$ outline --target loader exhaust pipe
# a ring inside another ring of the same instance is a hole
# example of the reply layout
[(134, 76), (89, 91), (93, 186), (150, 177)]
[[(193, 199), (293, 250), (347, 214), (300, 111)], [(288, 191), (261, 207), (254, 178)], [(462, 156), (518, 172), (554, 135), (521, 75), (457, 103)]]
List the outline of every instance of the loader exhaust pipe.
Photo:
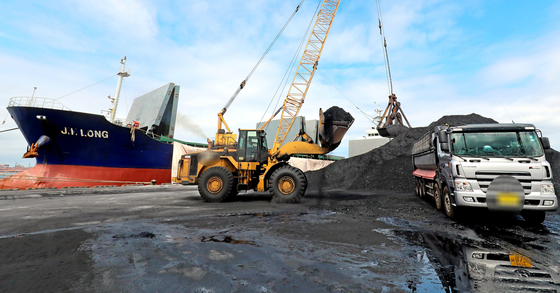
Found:
[(344, 136), (354, 121), (353, 116), (340, 107), (334, 106), (328, 109), (324, 112), (320, 108), (320, 120), (318, 129), (319, 131), (319, 138), (321, 145), (321, 147), (329, 149), (329, 151), (335, 150), (340, 144)]

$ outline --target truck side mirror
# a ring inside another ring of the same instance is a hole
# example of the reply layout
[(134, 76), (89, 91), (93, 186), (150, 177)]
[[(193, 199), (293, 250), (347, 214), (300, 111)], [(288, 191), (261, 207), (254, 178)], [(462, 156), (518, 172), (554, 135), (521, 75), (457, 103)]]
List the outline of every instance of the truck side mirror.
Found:
[(548, 137), (542, 137), (540, 138), (541, 142), (542, 145), (545, 150), (551, 148), (550, 143)]
[(440, 143), (448, 143), (448, 136), (446, 132), (442, 131), (438, 132), (438, 138)]
[(443, 143), (440, 144), (440, 148), (443, 152), (444, 151), (448, 152), (449, 150), (449, 143), (447, 142)]

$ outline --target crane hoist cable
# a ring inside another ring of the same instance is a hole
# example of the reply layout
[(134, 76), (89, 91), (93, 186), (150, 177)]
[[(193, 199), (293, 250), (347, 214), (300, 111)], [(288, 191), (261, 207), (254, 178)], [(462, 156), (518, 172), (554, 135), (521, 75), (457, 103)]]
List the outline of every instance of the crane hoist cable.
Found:
[(240, 85), (228, 101), (224, 107), (222, 111), (222, 116), (233, 101), (237, 96), (241, 89), (243, 89), (246, 84), (252, 75), (273, 46), (283, 32), (294, 16), (298, 12), (300, 7), (306, 0), (302, 0), (298, 5), (292, 14), (278, 33), (266, 50), (250, 72), (244, 80), (240, 84)]
[(393, 91), (392, 78), (391, 74), (388, 54), (386, 38), (385, 38), (383, 22), (382, 13), (381, 11), (380, 0), (376, 0), (378, 18), (380, 34), (381, 41), (383, 54), (384, 54), (384, 61), (389, 93), (390, 95), (394, 94)]
[(328, 77), (319, 70), (316, 70), (338, 91), (344, 98), (345, 98), (358, 110), (366, 117), (366, 119), (370, 120), (375, 124), (377, 124), (377, 122), (375, 122), (375, 117), (372, 116), (368, 114), (361, 109), (348, 98)]
[[(315, 20), (315, 17), (318, 13), (318, 11), (321, 6), (321, 2), (319, 2), (314, 13), (311, 18), (307, 28), (301, 39), (299, 44), (286, 70), (284, 75), (277, 88), (260, 120), (262, 122), (272, 103), (276, 98), (276, 103), (274, 109), (276, 109), (281, 99), (289, 81), (288, 77), (292, 76), (292, 72), (295, 68), (296, 63), (301, 55), (300, 53), (308, 37), (309, 32), (311, 29)], [(271, 117), (275, 117), (281, 109), (280, 107)], [(280, 94), (277, 93), (281, 88)], [(268, 124), (265, 130), (268, 128)]]
[[(381, 11), (380, 0), (376, 0), (380, 35), (382, 43), (382, 48), (384, 56), (385, 65), (388, 83), (389, 95), (389, 101), (386, 109), (381, 117), (377, 126), (377, 130), (382, 137), (386, 137), (393, 138), (404, 132), (409, 130), (411, 126), (402, 109), (393, 90), (392, 80), (386, 40), (384, 32), (383, 20)], [(405, 121), (408, 127), (403, 125)]]

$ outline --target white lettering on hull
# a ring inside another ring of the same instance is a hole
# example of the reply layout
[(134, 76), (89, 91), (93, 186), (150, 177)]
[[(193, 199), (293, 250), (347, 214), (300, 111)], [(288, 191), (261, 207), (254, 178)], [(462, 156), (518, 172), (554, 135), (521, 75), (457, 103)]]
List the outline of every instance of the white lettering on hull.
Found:
[(61, 134), (75, 136), (94, 138), (101, 138), (105, 139), (109, 138), (108, 131), (96, 130), (86, 130), (77, 128), (65, 127), (61, 130)]

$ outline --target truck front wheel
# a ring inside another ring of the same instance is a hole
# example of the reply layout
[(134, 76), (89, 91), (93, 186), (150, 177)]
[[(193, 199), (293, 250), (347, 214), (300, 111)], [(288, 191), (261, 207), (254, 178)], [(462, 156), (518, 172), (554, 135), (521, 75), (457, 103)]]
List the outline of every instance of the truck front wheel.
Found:
[(443, 202), (443, 206), (446, 214), (450, 219), (456, 219), (457, 215), (457, 209), (452, 204), (451, 198), (449, 190), (447, 186), (445, 186), (442, 191)]
[(269, 180), (269, 192), (271, 193), (273, 201), (279, 203), (299, 203), (307, 187), (307, 180), (305, 174), (299, 169), (289, 165), (285, 165), (277, 169), (271, 176)]
[(521, 216), (525, 219), (525, 221), (531, 224), (535, 225), (543, 223), (546, 215), (544, 211), (530, 211), (526, 210), (521, 212)]
[(434, 182), (433, 186), (433, 190), (432, 190), (435, 203), (436, 207), (436, 209), (441, 211), (443, 207), (442, 200), (442, 193), (438, 183), (436, 182)]
[(204, 201), (209, 202), (221, 202), (225, 200), (231, 193), (233, 186), (234, 178), (232, 173), (224, 167), (218, 166), (217, 167), (213, 167), (204, 172), (200, 177), (198, 185), (198, 189), (200, 194)]

